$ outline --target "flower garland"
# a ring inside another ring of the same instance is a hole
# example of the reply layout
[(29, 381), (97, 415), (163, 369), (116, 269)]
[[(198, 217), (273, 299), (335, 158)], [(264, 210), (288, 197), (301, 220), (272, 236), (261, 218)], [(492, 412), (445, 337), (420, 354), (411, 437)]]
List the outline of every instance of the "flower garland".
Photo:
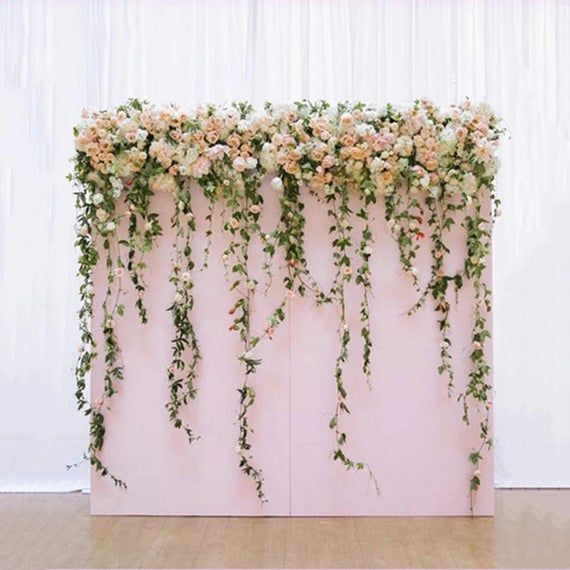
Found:
[[(243, 348), (238, 356), (245, 376), (237, 395), (238, 421), (237, 451), (241, 470), (253, 480), (259, 500), (265, 501), (262, 469), (254, 464), (250, 436), (253, 430), (249, 414), (256, 398), (253, 376), (261, 362), (255, 353), (260, 342), (271, 339), (277, 327), (285, 320), (289, 301), (297, 295), (313, 294), (316, 304), (331, 303), (339, 309), (339, 347), (334, 374), (336, 397), (329, 426), (334, 435), (333, 458), (349, 469), (367, 469), (377, 488), (376, 478), (365, 462), (351, 460), (346, 450), (347, 436), (342, 427), (342, 416), (350, 412), (344, 374), (351, 338), (345, 303), (345, 286), (353, 280), (361, 290), (360, 333), (363, 340), (362, 370), (365, 381), (372, 387), (370, 308), (374, 213), (382, 202), (386, 224), (397, 246), (401, 266), (421, 295), (408, 314), (419, 311), (432, 296), (441, 334), (439, 374), (446, 377), (450, 396), (454, 392), (449, 291), (471, 282), (475, 295), (471, 354), (472, 369), (465, 389), (457, 397), (463, 408), (463, 420), (469, 424), (471, 402), (482, 409), (479, 446), (468, 455), (474, 470), (470, 479), (471, 507), (480, 484), (480, 468), (484, 449), (492, 447), (489, 412), (492, 404), (484, 346), (490, 335), (486, 317), (491, 308), (491, 292), (484, 280), (493, 223), (500, 206), (493, 189), (498, 163), (496, 152), (503, 128), (488, 105), (467, 101), (443, 111), (424, 99), (407, 108), (306, 102), (277, 106), (269, 104), (259, 113), (246, 103), (223, 106), (207, 105), (190, 111), (175, 106), (158, 107), (135, 99), (110, 111), (84, 113), (82, 124), (74, 129), (76, 152), (71, 180), (76, 183), (78, 271), (81, 278), (79, 315), (81, 344), (76, 370), (76, 395), (79, 408), (89, 417), (91, 440), (85, 457), (100, 474), (109, 475), (118, 486), (126, 485), (100, 459), (105, 433), (105, 414), (124, 374), (115, 321), (124, 314), (125, 280), (128, 276), (136, 293), (135, 307), (143, 324), (149, 319), (144, 305), (146, 256), (163, 232), (157, 215), (151, 211), (153, 194), (161, 191), (173, 196), (171, 223), (175, 233), (170, 280), (173, 286), (172, 321), (175, 333), (171, 346), (172, 358), (166, 375), (170, 391), (167, 413), (176, 428), (183, 429), (191, 443), (199, 437), (182, 417), (182, 409), (197, 397), (200, 349), (192, 318), (195, 263), (192, 243), (196, 225), (191, 203), (196, 181), (209, 201), (207, 243), (202, 269), (207, 266), (214, 210), (221, 207), (222, 230), (229, 240), (223, 259), (234, 302), (228, 310), (233, 320), (229, 328), (237, 333)], [(303, 194), (306, 189), (327, 205), (335, 270), (333, 283), (325, 289), (312, 276), (305, 257), (305, 225)], [(260, 241), (264, 252), (265, 291), (273, 286), (272, 271), (275, 252), (282, 251), (286, 267), (281, 300), (267, 318), (265, 329), (256, 332), (251, 325), (254, 298), (260, 284), (252, 276), (250, 253), (252, 241)], [(92, 332), (93, 306), (93, 272), (101, 262), (106, 269), (107, 285), (102, 302), (104, 378), (102, 397), (90, 404), (86, 394), (86, 382), (98, 352)], [(458, 222), (466, 229), (467, 256), (460, 272), (448, 272), (446, 234)], [(277, 226), (265, 234), (260, 226), (264, 203), (259, 189), (266, 174), (272, 175), (271, 189), (279, 194), (280, 218)], [(432, 265), (426, 286), (415, 263), (428, 226), (430, 230)], [(359, 237), (354, 236), (357, 221), (361, 228)]]

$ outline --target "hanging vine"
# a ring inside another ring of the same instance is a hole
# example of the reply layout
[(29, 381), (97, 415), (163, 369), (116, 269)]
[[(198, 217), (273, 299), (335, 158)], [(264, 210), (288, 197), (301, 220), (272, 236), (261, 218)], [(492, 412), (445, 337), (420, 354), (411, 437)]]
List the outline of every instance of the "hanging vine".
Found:
[(470, 354), (472, 365), (465, 391), (458, 396), (463, 405), (463, 421), (469, 425), (470, 421), (468, 398), (472, 398), (482, 409), (483, 414), (479, 421), (480, 445), (470, 453), (469, 458), (473, 466), (473, 471), (470, 482), (470, 506), (473, 513), (475, 494), (481, 483), (480, 463), (483, 459), (483, 450), (492, 448), (493, 442), (490, 432), (490, 416), (492, 387), (488, 381), (491, 369), (485, 354), (485, 342), (492, 337), (487, 322), (487, 315), (491, 310), (491, 291), (482, 279), (490, 251), (490, 221), (483, 216), (481, 198), (477, 195), (472, 198), (473, 210), (472, 214), (466, 216), (465, 223), (467, 231), (467, 257), (465, 261), (465, 276), (472, 281), (475, 297), (475, 304), (473, 326), (471, 338), (472, 342)]
[(375, 475), (369, 465), (363, 462), (352, 460), (347, 454), (345, 447), (347, 443), (347, 436), (342, 427), (342, 416), (350, 413), (347, 403), (347, 392), (344, 380), (344, 368), (348, 360), (351, 337), (347, 314), (345, 290), (345, 285), (351, 281), (353, 271), (351, 261), (351, 250), (353, 243), (351, 234), (353, 229), (349, 220), (352, 212), (349, 205), (349, 194), (347, 186), (337, 186), (334, 193), (327, 194), (328, 213), (331, 224), (329, 232), (333, 237), (333, 257), (337, 275), (335, 279), (331, 295), (339, 308), (339, 320), (337, 332), (339, 340), (339, 349), (335, 363), (335, 376), (336, 398), (333, 416), (329, 423), (329, 427), (335, 434), (335, 448), (333, 454), (333, 459), (342, 463), (347, 470), (367, 470), (378, 494), (379, 488)]
[(250, 275), (250, 245), (252, 237), (261, 232), (258, 221), (261, 210), (262, 199), (258, 191), (259, 181), (258, 177), (244, 177), (228, 187), (225, 196), (228, 208), (232, 217), (225, 225), (225, 229), (231, 233), (231, 241), (224, 253), (230, 260), (233, 283), (230, 288), (239, 295), (229, 311), (233, 318), (231, 329), (239, 334), (243, 351), (239, 359), (244, 367), (244, 380), (239, 390), (239, 403), (238, 422), (239, 432), (236, 450), (240, 458), (239, 465), (241, 470), (253, 480), (259, 500), (265, 502), (263, 471), (253, 465), (250, 436), (253, 432), (248, 414), (256, 399), (255, 387), (251, 385), (250, 377), (262, 361), (254, 356), (253, 351), (259, 341), (259, 337), (252, 337), (251, 316), (253, 295), (257, 287), (257, 281)]
[(430, 283), (428, 287), (434, 300), (434, 310), (440, 315), (438, 322), (440, 333), (440, 363), (438, 367), (438, 373), (447, 377), (448, 396), (452, 394), (454, 383), (454, 375), (452, 363), (451, 344), (450, 304), (447, 298), (448, 286), (452, 280), (458, 288), (460, 276), (449, 276), (445, 270), (445, 256), (449, 251), (444, 242), (444, 231), (449, 229), (454, 222), (449, 213), (450, 206), (442, 200), (441, 207), (436, 197), (431, 194), (426, 200), (430, 215), (428, 223), (432, 228), (432, 273)]
[[(106, 432), (105, 411), (109, 405), (109, 401), (118, 391), (117, 385), (123, 378), (123, 368), (120, 349), (115, 330), (115, 317), (124, 315), (124, 306), (121, 301), (123, 293), (122, 280), (125, 272), (121, 254), (121, 244), (117, 237), (117, 229), (120, 219), (115, 213), (115, 196), (101, 177), (85, 176), (85, 161), (77, 162), (75, 175), (84, 179), (83, 189), (76, 192), (76, 204), (78, 213), (76, 230), (77, 234), (76, 245), (80, 252), (78, 273), (82, 280), (80, 287), (80, 306), (79, 310), (81, 343), (76, 366), (76, 396), (78, 407), (89, 419), (90, 442), (84, 457), (101, 476), (109, 476), (115, 485), (126, 488), (126, 484), (109, 470), (100, 457)], [(103, 338), (104, 368), (103, 373), (103, 388), (101, 397), (90, 404), (85, 392), (87, 379), (92, 370), (97, 348), (91, 329), (94, 293), (92, 274), (99, 261), (99, 251), (93, 237), (94, 232), (100, 237), (107, 282), (103, 298), (101, 327)]]
[(372, 293), (371, 278), (370, 261), (373, 249), (373, 236), (370, 224), (369, 209), (376, 200), (374, 192), (367, 187), (363, 191), (361, 206), (356, 215), (361, 218), (364, 224), (359, 245), (360, 264), (357, 271), (356, 280), (356, 284), (361, 286), (363, 292), (360, 307), (361, 336), (363, 340), (362, 365), (362, 370), (365, 375), (368, 386), (372, 387), (371, 378), (371, 365), (372, 343), (370, 317), (370, 297)]
[(172, 304), (168, 309), (171, 313), (175, 332), (171, 345), (172, 359), (167, 372), (170, 395), (170, 399), (166, 406), (171, 420), (176, 428), (183, 429), (190, 444), (200, 438), (181, 417), (181, 409), (196, 398), (197, 392), (195, 384), (197, 377), (197, 369), (201, 354), (197, 336), (191, 318), (194, 303), (193, 292), (193, 272), (195, 265), (192, 255), (192, 237), (196, 229), (195, 219), (191, 204), (191, 192), (187, 181), (179, 185), (175, 197), (175, 208), (171, 221), (175, 234), (170, 282), (174, 285), (175, 291)]

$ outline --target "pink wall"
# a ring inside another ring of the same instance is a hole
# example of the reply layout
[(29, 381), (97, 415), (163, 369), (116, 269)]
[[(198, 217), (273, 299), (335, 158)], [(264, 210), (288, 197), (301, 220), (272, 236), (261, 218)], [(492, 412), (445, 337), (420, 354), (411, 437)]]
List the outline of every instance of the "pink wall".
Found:
[[(168, 311), (172, 288), (168, 281), (171, 235), (168, 222), (172, 198), (159, 195), (154, 205), (161, 214), (165, 235), (149, 258), (147, 302), (150, 322), (142, 326), (130, 307), (117, 328), (125, 362), (125, 378), (108, 414), (107, 435), (103, 458), (127, 484), (127, 491), (114, 488), (109, 479), (92, 476), (92, 514), (199, 515), (465, 515), (469, 513), (468, 483), (470, 471), (466, 456), (478, 442), (477, 421), (469, 429), (462, 423), (460, 404), (447, 397), (446, 381), (437, 375), (439, 339), (431, 303), (412, 318), (401, 315), (416, 299), (416, 293), (399, 268), (396, 245), (387, 234), (379, 206), (373, 264), (373, 391), (368, 389), (359, 368), (361, 347), (358, 322), (359, 290), (351, 287), (349, 299), (354, 327), (350, 363), (346, 376), (352, 415), (345, 419), (349, 454), (355, 459), (366, 461), (373, 467), (382, 491), (378, 497), (364, 473), (347, 472), (331, 459), (332, 435), (327, 425), (335, 403), (333, 370), (337, 347), (335, 306), (314, 307), (310, 298), (291, 301), (289, 319), (269, 342), (262, 343), (258, 353), (265, 359), (253, 380), (258, 399), (251, 413), (255, 463), (264, 470), (268, 504), (259, 505), (252, 482), (239, 471), (236, 444), (237, 389), (243, 380), (242, 368), (234, 356), (241, 350), (236, 334), (229, 331), (231, 297), (220, 260), (225, 240), (216, 234), (207, 271), (196, 273), (194, 320), (203, 351), (198, 383), (199, 395), (184, 415), (202, 438), (190, 447), (183, 433), (170, 425), (164, 405), (168, 398), (165, 370), (169, 363), (172, 330)], [(325, 285), (331, 281), (333, 272), (325, 207), (307, 198), (307, 248), (309, 264), (318, 280)], [(459, 389), (467, 377), (472, 294), (466, 287), (453, 314), (456, 382)], [(474, 512), (485, 516), (493, 513), (493, 461), (490, 453), (482, 468), (483, 481)], [(281, 274), (276, 270), (273, 291), (266, 298), (259, 294), (254, 322), (262, 325), (279, 298)], [(464, 255), (464, 237), (459, 230), (447, 240), (454, 254), (450, 262), (459, 266)], [(277, 201), (266, 183), (264, 219), (271, 224), (278, 214)], [(197, 190), (194, 206), (198, 222), (205, 219), (206, 204)], [(194, 248), (198, 258), (204, 249), (204, 226), (199, 224)], [(93, 373), (93, 396), (100, 397), (101, 365)], [(429, 265), (429, 246), (417, 262), (427, 276)], [(96, 291), (103, 290), (102, 274), (96, 277)]]

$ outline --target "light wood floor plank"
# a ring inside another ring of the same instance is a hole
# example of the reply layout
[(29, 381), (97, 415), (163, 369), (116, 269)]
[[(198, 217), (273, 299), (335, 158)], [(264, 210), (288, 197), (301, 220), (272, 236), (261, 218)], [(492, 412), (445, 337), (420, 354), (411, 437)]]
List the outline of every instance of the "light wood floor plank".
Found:
[(570, 490), (497, 490), (497, 508), (495, 518), (264, 518), (126, 517), (93, 517), (89, 515), (88, 496), (78, 494), (56, 495), (0, 495), (0, 570), (41, 570), (50, 568), (419, 568), (570, 568)]

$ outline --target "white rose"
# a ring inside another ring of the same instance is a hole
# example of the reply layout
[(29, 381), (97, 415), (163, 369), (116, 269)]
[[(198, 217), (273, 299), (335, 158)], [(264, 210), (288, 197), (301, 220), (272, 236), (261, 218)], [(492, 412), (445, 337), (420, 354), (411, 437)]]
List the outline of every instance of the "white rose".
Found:
[(237, 128), (238, 132), (242, 133), (246, 131), (250, 126), (250, 122), (247, 120), (243, 119), (239, 121)]
[(123, 184), (121, 180), (119, 178), (112, 176), (110, 179), (111, 186), (115, 189), (119, 189), (120, 191), (123, 187)]
[(374, 130), (371, 126), (363, 123), (362, 123), (358, 125), (356, 130), (358, 135), (362, 137)]
[(476, 191), (477, 187), (477, 180), (475, 176), (471, 173), (466, 173), (463, 178), (463, 183), (464, 189), (467, 194), (472, 194)]
[(281, 191), (283, 188), (283, 182), (280, 177), (276, 177), (272, 179), (271, 184), (272, 189), (277, 191)]
[(104, 200), (104, 198), (102, 194), (101, 193), (97, 193), (93, 196), (92, 201), (92, 203), (96, 206), (100, 205)]
[(441, 148), (444, 153), (449, 153), (453, 151), (456, 145), (457, 140), (456, 138), (455, 129), (449, 126), (443, 130), (441, 134), (440, 139)]
[(353, 125), (354, 121), (353, 115), (347, 112), (342, 114), (339, 121), (341, 126), (342, 127), (347, 128)]
[(243, 157), (237, 157), (233, 162), (233, 168), (238, 172), (243, 172), (246, 168), (247, 164)]
[(251, 170), (256, 168), (258, 162), (255, 158), (251, 157), (248, 157), (245, 162), (246, 162), (246, 168)]
[[(261, 165), (265, 168), (266, 171), (272, 171), (276, 170), (278, 166), (275, 153), (273, 150), (264, 148), (261, 153), (260, 158)], [(270, 147), (273, 145), (269, 145)]]
[(150, 189), (154, 192), (159, 192), (174, 193), (178, 187), (178, 186), (174, 177), (168, 174), (158, 174), (150, 179), (149, 184)]
[(370, 165), (370, 169), (372, 173), (377, 172), (381, 169), (383, 165), (383, 161), (378, 157), (375, 157), (372, 161)]

